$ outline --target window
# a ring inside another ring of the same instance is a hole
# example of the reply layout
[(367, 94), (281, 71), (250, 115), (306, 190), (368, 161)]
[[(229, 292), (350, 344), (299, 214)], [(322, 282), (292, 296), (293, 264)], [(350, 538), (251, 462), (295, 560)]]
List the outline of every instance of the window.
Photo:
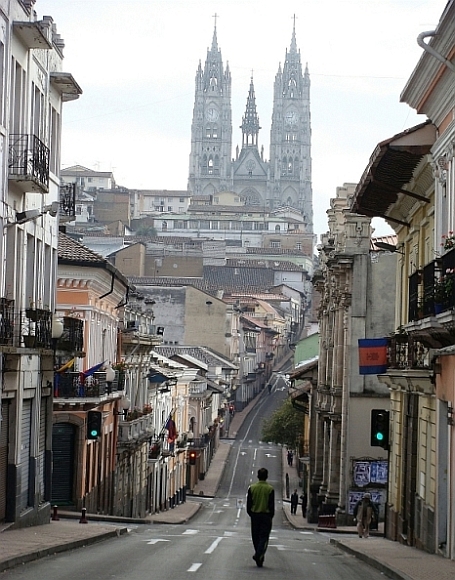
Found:
[(167, 210), (168, 212), (172, 212), (173, 210), (172, 211), (172, 206), (168, 206)]
[(280, 227), (281, 226), (277, 225), (275, 227), (275, 232), (280, 232)]
[(93, 182), (93, 178), (89, 177), (88, 178), (88, 183), (89, 183)]
[(271, 240), (270, 244), (270, 248), (281, 248), (281, 242), (277, 240)]
[(297, 250), (301, 250), (302, 248), (302, 244), (301, 242), (297, 242), (295, 248)]
[(185, 202), (185, 198), (181, 197), (179, 199), (179, 203), (183, 203)]

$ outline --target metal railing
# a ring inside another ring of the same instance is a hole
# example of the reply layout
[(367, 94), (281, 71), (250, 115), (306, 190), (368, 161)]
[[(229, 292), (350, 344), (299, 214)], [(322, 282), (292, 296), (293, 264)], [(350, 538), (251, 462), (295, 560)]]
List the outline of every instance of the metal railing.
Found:
[(64, 373), (54, 373), (54, 398), (100, 398), (114, 392), (121, 391), (117, 374), (111, 385), (106, 384), (106, 372), (96, 372), (92, 375), (82, 380), (80, 372), (66, 372)]
[(411, 335), (398, 333), (389, 339), (388, 358), (388, 368), (395, 369), (415, 369), (428, 370), (431, 364), (430, 357), (430, 349), (421, 342), (413, 339)]
[[(446, 253), (441, 257), (429, 263), (421, 270), (411, 275), (408, 280), (409, 299), (408, 310), (408, 321), (412, 322), (424, 317), (433, 316), (445, 311), (453, 309), (455, 305), (455, 248)], [(444, 281), (444, 290), (441, 294), (441, 285)]]
[(32, 178), (47, 191), (49, 183), (49, 149), (36, 135), (18, 134), (11, 134), (9, 142), (9, 155), (8, 164), (10, 177)]

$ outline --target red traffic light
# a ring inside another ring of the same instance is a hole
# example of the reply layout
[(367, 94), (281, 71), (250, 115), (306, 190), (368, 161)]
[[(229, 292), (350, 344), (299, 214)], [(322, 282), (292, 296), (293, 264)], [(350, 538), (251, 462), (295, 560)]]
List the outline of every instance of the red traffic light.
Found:
[(196, 464), (197, 452), (193, 450), (189, 452), (189, 463), (190, 465), (194, 465)]

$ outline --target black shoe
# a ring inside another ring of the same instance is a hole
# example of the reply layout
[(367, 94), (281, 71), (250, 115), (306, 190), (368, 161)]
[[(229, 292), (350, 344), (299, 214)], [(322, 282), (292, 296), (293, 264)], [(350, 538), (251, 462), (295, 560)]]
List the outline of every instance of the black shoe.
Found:
[(252, 558), (255, 560), (257, 567), (262, 567), (263, 565), (264, 558), (259, 556), (255, 554)]

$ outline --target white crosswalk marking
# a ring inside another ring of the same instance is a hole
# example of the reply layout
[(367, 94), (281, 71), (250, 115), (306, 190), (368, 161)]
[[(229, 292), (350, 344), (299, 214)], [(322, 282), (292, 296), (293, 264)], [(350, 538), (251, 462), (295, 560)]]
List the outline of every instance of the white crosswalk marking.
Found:
[(186, 571), (189, 572), (195, 572), (199, 569), (202, 564), (203, 563), (195, 563), (190, 566), (190, 568)]
[(188, 529), (183, 532), (183, 535), (193, 535), (198, 533), (198, 530), (192, 529)]
[(153, 539), (149, 540), (145, 540), (148, 544), (153, 545), (159, 542), (168, 542), (171, 540), (163, 539)]
[(211, 545), (205, 552), (207, 554), (211, 554), (216, 548), (223, 538), (221, 537), (216, 538)]

